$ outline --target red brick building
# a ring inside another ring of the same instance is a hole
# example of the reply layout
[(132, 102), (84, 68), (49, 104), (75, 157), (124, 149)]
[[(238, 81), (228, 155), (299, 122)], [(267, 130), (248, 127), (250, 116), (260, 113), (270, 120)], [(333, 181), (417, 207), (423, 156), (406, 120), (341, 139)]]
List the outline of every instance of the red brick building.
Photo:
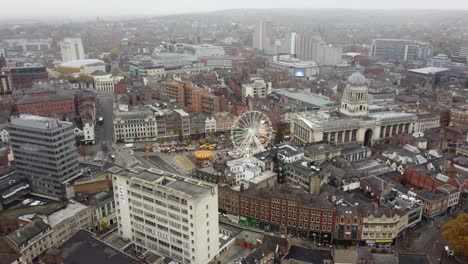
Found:
[(75, 114), (76, 110), (74, 98), (73, 94), (57, 93), (49, 94), (37, 96), (35, 95), (26, 95), (21, 98), (17, 101), (17, 109), (19, 114), (30, 114), (42, 116), (61, 116), (65, 114)]
[(240, 223), (246, 225), (258, 225), (263, 228), (279, 231), (313, 239), (319, 243), (327, 244), (332, 242), (335, 222), (335, 208), (333, 204), (324, 197), (319, 195), (312, 195), (304, 191), (282, 187), (256, 190), (248, 190), (240, 194)]
[(435, 178), (437, 173), (427, 170), (426, 164), (420, 164), (416, 165), (413, 165), (406, 168), (403, 174), (403, 178), (412, 186), (413, 186), (430, 191), (434, 190), (442, 184)]

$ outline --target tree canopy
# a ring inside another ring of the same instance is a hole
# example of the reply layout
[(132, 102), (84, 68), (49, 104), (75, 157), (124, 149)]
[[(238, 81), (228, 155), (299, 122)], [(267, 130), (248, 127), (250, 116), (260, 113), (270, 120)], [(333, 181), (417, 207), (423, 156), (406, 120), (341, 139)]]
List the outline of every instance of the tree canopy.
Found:
[(454, 249), (456, 253), (459, 253), (467, 255), (468, 253), (468, 238), (467, 234), (468, 226), (468, 214), (464, 213), (460, 213), (456, 218), (448, 223), (449, 224), (444, 225), (442, 233), (443, 237), (449, 242), (450, 247)]

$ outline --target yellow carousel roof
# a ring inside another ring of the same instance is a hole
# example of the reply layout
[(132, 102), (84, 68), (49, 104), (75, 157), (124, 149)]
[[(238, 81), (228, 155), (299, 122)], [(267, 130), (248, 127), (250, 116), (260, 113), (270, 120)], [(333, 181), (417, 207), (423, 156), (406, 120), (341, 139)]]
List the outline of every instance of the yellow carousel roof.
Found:
[(212, 152), (210, 151), (203, 150), (195, 152), (195, 157), (198, 159), (206, 159), (211, 158), (212, 154)]

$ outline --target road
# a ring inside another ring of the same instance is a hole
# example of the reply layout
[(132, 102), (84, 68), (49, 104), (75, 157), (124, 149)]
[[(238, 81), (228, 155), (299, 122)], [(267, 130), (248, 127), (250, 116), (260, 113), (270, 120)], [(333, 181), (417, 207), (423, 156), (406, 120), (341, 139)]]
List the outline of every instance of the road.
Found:
[(102, 116), (104, 120), (103, 124), (103, 128), (102, 141), (105, 141), (109, 150), (113, 149), (112, 148), (113, 136), (113, 97), (108, 95), (102, 95), (98, 97), (99, 101), (100, 109), (100, 113)]
[(452, 264), (459, 263), (452, 257), (450, 257), (445, 254), (445, 247), (448, 243), (442, 236), (442, 228), (438, 229), (439, 224), (441, 227), (452, 219), (452, 216), (444, 215), (433, 221), (428, 223), (426, 222), (421, 223), (419, 228), (413, 231), (409, 231), (406, 235), (410, 240), (410, 248), (403, 248), (402, 245), (403, 242), (399, 242), (394, 249), (396, 252), (403, 253), (418, 253), (425, 254), (430, 258), (431, 263), (435, 263)]

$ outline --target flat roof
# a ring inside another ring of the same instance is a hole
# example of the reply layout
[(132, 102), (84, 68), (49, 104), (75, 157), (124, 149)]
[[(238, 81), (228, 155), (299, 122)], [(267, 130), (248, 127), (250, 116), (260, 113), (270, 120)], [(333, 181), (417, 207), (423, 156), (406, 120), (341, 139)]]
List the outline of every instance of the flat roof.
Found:
[(327, 107), (335, 105), (335, 103), (330, 100), (326, 97), (324, 96), (312, 93), (308, 93), (300, 91), (278, 90), (274, 90), (273, 93), (288, 97), (308, 104), (315, 105), (321, 107)]
[(412, 69), (407, 71), (410, 72), (411, 72), (423, 74), (435, 74), (451, 70), (449, 68), (445, 68), (431, 67), (424, 67), (426, 68)]
[(28, 127), (30, 128), (46, 130), (53, 129), (57, 128), (62, 125), (69, 126), (73, 126), (73, 123), (69, 122), (61, 121), (59, 119), (53, 118), (44, 117), (40, 116), (23, 114), (18, 117), (12, 117), (10, 123), (12, 125), (17, 126)]
[(303, 263), (324, 263), (325, 260), (330, 260), (332, 259), (331, 252), (328, 250), (316, 249), (311, 249), (298, 246), (294, 245), (292, 245), (287, 255), (285, 255), (283, 259), (290, 260), (297, 260)]
[(12, 209), (4, 210), (0, 211), (0, 220), (9, 219), (15, 219), (23, 215), (32, 214), (49, 215), (52, 213), (65, 207), (64, 203), (55, 202), (51, 202), (44, 205), (32, 206), (16, 209)]
[(80, 230), (62, 245), (60, 248), (65, 263), (84, 264), (94, 263), (107, 264), (119, 264), (140, 263), (138, 260), (118, 250), (95, 238), (93, 234), (85, 230)]
[(81, 60), (74, 60), (66, 62), (63, 63), (59, 65), (59, 67), (66, 68), (74, 68), (78, 69), (84, 67), (84, 66), (88, 66), (105, 65), (105, 62), (101, 60), (95, 59), (85, 59)]
[[(206, 182), (195, 179), (174, 174), (164, 171), (153, 168), (145, 168), (139, 166), (129, 169), (125, 169), (114, 173), (125, 177), (139, 179), (147, 182), (154, 183), (158, 183), (167, 188), (184, 193), (193, 197), (199, 197), (211, 192), (216, 185)], [(114, 172), (119, 170), (113, 169)], [(164, 184), (161, 183), (164, 181)]]
[(50, 215), (48, 217), (49, 224), (53, 227), (55, 226), (66, 219), (74, 217), (75, 215), (81, 211), (86, 209), (88, 207), (71, 199), (70, 201), (66, 207), (53, 213)]

